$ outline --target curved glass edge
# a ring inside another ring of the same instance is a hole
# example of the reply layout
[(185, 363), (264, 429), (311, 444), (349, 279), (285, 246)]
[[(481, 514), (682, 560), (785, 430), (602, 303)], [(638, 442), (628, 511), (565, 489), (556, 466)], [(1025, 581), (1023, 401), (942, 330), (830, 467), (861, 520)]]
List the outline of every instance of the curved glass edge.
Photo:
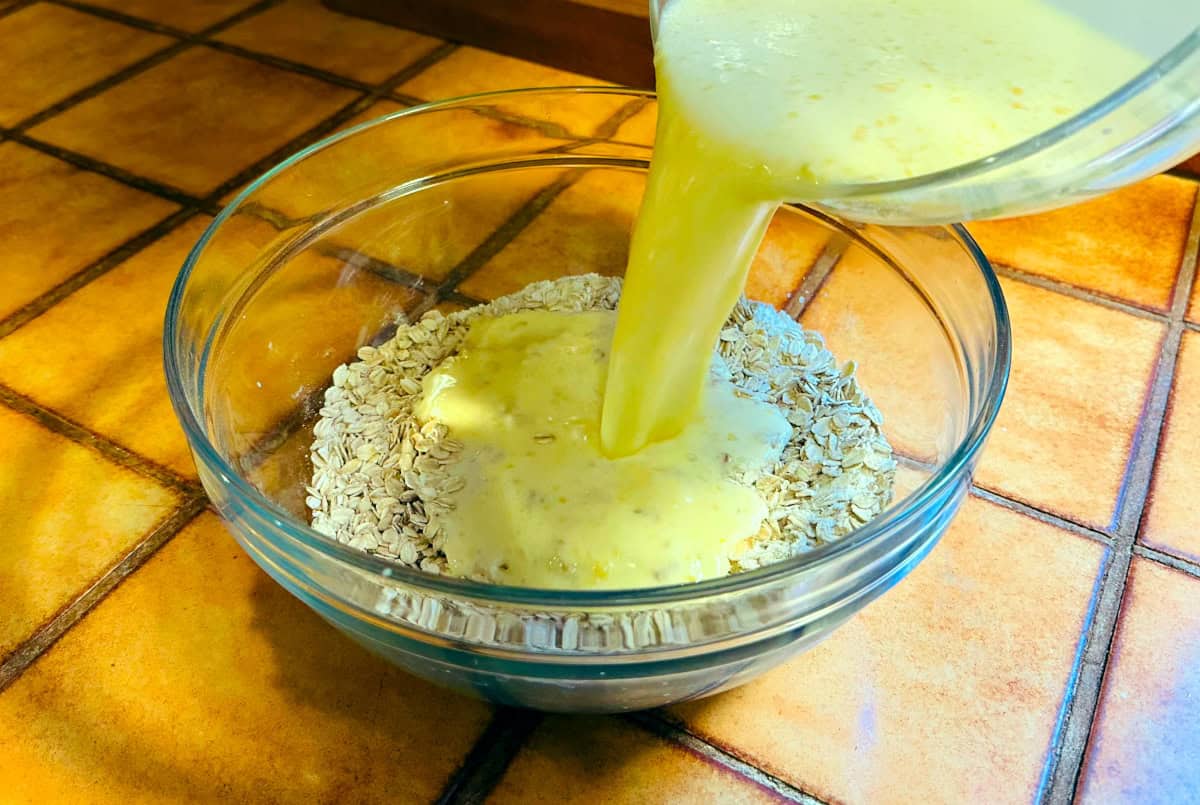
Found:
[[(726, 594), (766, 584), (799, 571), (815, 568), (892, 532), (968, 470), (997, 416), (1007, 385), (1011, 361), (1011, 329), (1007, 309), (998, 280), (985, 256), (965, 228), (956, 224), (949, 229), (974, 260), (984, 278), (995, 314), (995, 342), (998, 348), (986, 397), (980, 401), (966, 434), (959, 445), (932, 477), (878, 518), (839, 541), (775, 564), (732, 576), (688, 584), (598, 592), (543, 589), (484, 584), (470, 580), (435, 576), (395, 565), (333, 541), (295, 520), (248, 482), (214, 449), (193, 406), (201, 398), (189, 393), (179, 360), (177, 323), (186, 285), (205, 247), (224, 222), (264, 183), (312, 154), (364, 130), (403, 117), (477, 103), (479, 99), (547, 92), (541, 89), (486, 93), (411, 107), (355, 126), (314, 144), (280, 163), (245, 188), (209, 225), (186, 258), (169, 296), (164, 325), (164, 368), (170, 400), (196, 458), (226, 486), (258, 510), (257, 514), (286, 536), (319, 553), (364, 571), (427, 590), (529, 606), (604, 607), (680, 602), (697, 596)], [(653, 92), (596, 87), (568, 88), (572, 92), (653, 97)], [(803, 206), (805, 211), (854, 235), (829, 214)]]

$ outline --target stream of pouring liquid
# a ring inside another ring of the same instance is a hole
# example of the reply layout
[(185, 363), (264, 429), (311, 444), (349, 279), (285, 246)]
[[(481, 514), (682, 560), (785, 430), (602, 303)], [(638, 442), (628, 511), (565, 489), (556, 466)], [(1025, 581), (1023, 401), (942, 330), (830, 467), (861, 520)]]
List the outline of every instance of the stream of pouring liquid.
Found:
[(627, 455), (680, 432), (696, 412), (719, 331), (742, 290), (754, 256), (774, 212), (782, 201), (817, 201), (828, 185), (884, 181), (928, 174), (993, 154), (1050, 128), (1103, 98), (1147, 66), (1147, 59), (1040, 0), (758, 0), (676, 0), (661, 15), (656, 46), (659, 116), (654, 155), (631, 247), (605, 389), (601, 429), (603, 449), (610, 456)]

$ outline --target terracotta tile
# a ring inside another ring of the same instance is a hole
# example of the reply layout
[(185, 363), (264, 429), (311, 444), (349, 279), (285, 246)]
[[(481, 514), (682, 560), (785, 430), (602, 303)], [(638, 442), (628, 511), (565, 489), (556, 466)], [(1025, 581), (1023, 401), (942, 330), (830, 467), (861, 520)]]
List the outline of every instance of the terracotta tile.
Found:
[(1067, 685), (1104, 547), (976, 499), (969, 499), (941, 543), (912, 575), (810, 652), (742, 688), (677, 708), (689, 728), (825, 801), (845, 802), (1030, 802), (1034, 797)]
[(14, 143), (0, 143), (0, 317), (12, 312), (175, 211), (176, 206), (109, 179), (80, 169)]
[(305, 489), (312, 479), (312, 466), (310, 458), (310, 450), (313, 440), (313, 428), (317, 420), (314, 416), (295, 429), (276, 447), (268, 452), (263, 460), (245, 473), (245, 477), (269, 499), (281, 506), (284, 510), (306, 524), (311, 514), (305, 503)]
[(1161, 175), (1097, 199), (1049, 213), (1022, 218), (971, 224), (969, 229), (992, 261), (1159, 310), (1168, 309), (1183, 255), (1196, 196), (1196, 183)]
[(544, 723), (520, 752), (487, 801), (496, 805), (534, 803), (666, 803), (689, 802), (720, 803), (758, 803), (779, 802), (777, 797), (757, 784), (694, 753), (653, 736), (636, 727), (613, 718), (555, 717)]
[[(532, 282), (564, 276), (593, 272), (609, 276), (623, 275), (626, 266), (630, 236), (644, 189), (644, 176), (638, 173), (607, 170), (588, 172), (559, 195), (527, 228), (461, 286), (462, 292), (480, 299), (492, 299), (515, 291)], [(784, 304), (812, 265), (829, 237), (826, 230), (811, 223), (802, 215), (787, 208), (776, 215), (760, 249), (747, 284), (747, 294), (754, 298), (778, 305)]]
[(34, 128), (30, 134), (196, 194), (205, 194), (225, 180), (321, 121), (354, 98), (355, 92), (204, 47), (194, 48)]
[(1013, 369), (1007, 397), (982, 458), (977, 481), (988, 488), (1093, 527), (1106, 528), (1110, 525), (1136, 427), (1164, 334), (1162, 325), (1015, 282), (1002, 282), (1013, 324)]
[(606, 170), (588, 172), (566, 189), (506, 247), (461, 285), (462, 292), (477, 298), (487, 300), (513, 292), (532, 282), (576, 274), (597, 273), (609, 276), (622, 276), (627, 261), (629, 240), (644, 188), (644, 177), (638, 173)]
[(1135, 557), (1130, 573), (1123, 609), (1106, 673), (1104, 690), (1094, 723), (1080, 788), (1080, 801), (1087, 803), (1139, 802), (1146, 803), (1193, 803), (1200, 789), (1200, 769), (1195, 760), (1200, 741), (1200, 580)]
[(0, 724), (5, 732), (24, 736), (0, 756), (0, 786), (16, 800), (109, 802), (190, 800), (197, 801), (432, 801), (482, 730), (489, 715), (485, 705), (444, 692), (407, 676), (350, 643), (259, 571), (212, 515), (206, 514), (175, 538), (0, 696)]
[[(382, 117), (405, 108), (403, 104), (390, 100), (382, 100), (373, 104), (365, 110), (337, 127), (327, 135), (327, 137), (370, 120)], [(234, 200), (243, 189), (255, 180), (251, 179), (242, 185), (229, 191), (220, 199), (220, 203), (226, 205)], [(272, 203), (278, 200), (283, 202), (282, 206), (287, 209), (289, 201), (295, 201), (281, 187), (271, 198)], [(285, 209), (275, 210), (281, 214), (286, 214)], [(314, 189), (319, 189), (314, 182), (310, 182)], [(362, 157), (366, 156), (359, 151), (356, 155)]]
[(373, 104), (365, 110), (334, 130), (341, 131), (371, 120), (386, 116), (408, 107), (400, 103), (389, 99), (384, 99)]
[(655, 139), (657, 115), (657, 102), (651, 102), (619, 127), (613, 139), (643, 145), (653, 145)]
[(317, 0), (292, 0), (242, 22), (219, 35), (217, 39), (249, 49), (317, 67), (334, 73), (374, 84), (384, 80), (436, 47), (441, 40), (328, 10)]
[[(307, 217), (316, 211), (337, 209), (387, 192), (409, 180), (440, 175), (481, 159), (496, 160), (506, 155), (525, 154), (564, 144), (564, 139), (547, 136), (535, 128), (461, 109), (417, 116), (357, 133), (354, 145), (313, 153), (299, 169), (274, 178), (258, 189), (254, 201), (286, 219)], [(477, 175), (427, 185), (418, 192), (399, 195), (340, 226), (335, 238), (341, 245), (430, 280), (440, 280), (538, 192), (564, 175), (562, 169), (535, 168)], [(376, 104), (347, 123), (345, 128), (404, 108), (391, 101)]]
[[(607, 83), (581, 75), (471, 47), (462, 47), (399, 87), (399, 91), (426, 100), (438, 100), (491, 91), (533, 87), (596, 85)], [(587, 135), (627, 102), (624, 98), (603, 98), (580, 96), (572, 99), (556, 98), (553, 102), (533, 99), (505, 101), (500, 107), (514, 115), (556, 124), (575, 135)]]
[(196, 31), (210, 26), (239, 12), (253, 4), (254, 0), (191, 0), (181, 3), (164, 3), (159, 0), (89, 0), (90, 4), (106, 8), (129, 15), (190, 31)]
[[(963, 393), (957, 363), (940, 325), (929, 313), (922, 298), (913, 293), (906, 280), (861, 246), (849, 247), (802, 315), (803, 325), (820, 333), (839, 362), (856, 361), (859, 382), (884, 415), (884, 432), (896, 450), (929, 463), (947, 459), (954, 445), (951, 436), (959, 431), (947, 412), (960, 410)], [(938, 257), (927, 248), (924, 255), (931, 261)]]
[(0, 586), (5, 604), (0, 609), (0, 660), (94, 581), (172, 510), (176, 502), (174, 494), (124, 468), (112, 464), (93, 451), (47, 431), (22, 414), (0, 406), (0, 556)]
[(1162, 437), (1149, 499), (1139, 539), (1146, 544), (1200, 562), (1200, 510), (1195, 499), (1195, 472), (1200, 463), (1200, 334), (1185, 331), (1178, 358), (1174, 386)]
[(6, 44), (0, 52), (0, 75), (6, 76), (4, 92), (0, 94), (0, 126), (11, 126), (105, 77), (174, 42), (171, 38), (149, 33), (70, 9), (48, 4), (36, 4), (0, 19), (0, 40)]
[(830, 238), (830, 230), (813, 222), (803, 213), (784, 207), (775, 214), (753, 263), (745, 291), (748, 297), (782, 308), (790, 299), (820, 255)]
[(69, 297), (0, 342), (0, 380), (24, 394), (144, 456), (187, 476), (195, 476), (191, 456), (169, 401), (162, 372), (162, 322), (170, 289), (188, 252), (208, 224), (207, 218), (196, 218)]
[[(212, 361), (207, 381), (214, 435), (226, 455), (238, 460), (248, 455), (261, 439), (329, 384), (333, 369), (348, 359), (397, 315), (402, 315), (424, 299), (420, 293), (362, 268), (360, 257), (323, 255), (324, 241), (291, 258), (261, 285), (248, 309), (224, 334), (220, 355)], [(229, 272), (242, 273), (266, 252), (276, 246), (270, 238), (288, 239), (288, 233), (278, 234), (266, 223), (240, 214), (230, 219), (223, 235), (201, 259), (210, 278)]]

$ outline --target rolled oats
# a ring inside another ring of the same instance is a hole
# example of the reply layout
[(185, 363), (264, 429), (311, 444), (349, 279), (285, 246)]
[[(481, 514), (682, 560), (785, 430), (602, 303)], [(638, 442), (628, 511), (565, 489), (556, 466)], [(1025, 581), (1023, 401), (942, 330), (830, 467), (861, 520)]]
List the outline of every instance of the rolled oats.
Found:
[[(438, 518), (450, 508), (449, 498), (464, 482), (450, 470), (463, 446), (438, 422), (418, 423), (413, 412), (422, 390), (421, 378), (457, 350), (474, 319), (532, 309), (575, 311), (616, 308), (621, 286), (618, 279), (586, 275), (535, 283), (514, 294), (446, 316), (432, 310), (413, 324), (401, 324), (392, 338), (381, 345), (361, 347), (357, 361), (337, 367), (326, 392), (311, 451), (313, 474), (306, 498), (314, 529), (343, 543), (406, 566), (432, 573), (447, 573)], [(853, 361), (839, 367), (818, 333), (805, 330), (783, 312), (742, 298), (721, 331), (712, 370), (728, 377), (738, 392), (779, 407), (794, 428), (778, 462), (757, 473), (741, 472), (734, 479), (755, 488), (765, 501), (769, 515), (730, 568), (733, 573), (782, 560), (839, 539), (876, 516), (890, 503), (895, 466), (890, 446), (881, 432), (882, 416), (856, 383)], [(473, 633), (492, 625), (466, 624)], [(622, 628), (651, 629), (649, 622)]]

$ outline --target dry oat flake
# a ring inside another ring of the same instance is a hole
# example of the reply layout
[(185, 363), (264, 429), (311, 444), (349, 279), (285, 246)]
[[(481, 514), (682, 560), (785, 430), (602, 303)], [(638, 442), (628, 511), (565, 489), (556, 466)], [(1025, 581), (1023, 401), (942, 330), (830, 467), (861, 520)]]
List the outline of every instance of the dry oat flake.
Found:
[[(463, 482), (453, 468), (462, 446), (441, 422), (418, 422), (413, 411), (422, 394), (422, 377), (456, 352), (474, 320), (534, 309), (556, 311), (615, 310), (620, 294), (621, 280), (586, 274), (531, 284), (517, 293), (448, 316), (431, 310), (413, 324), (402, 324), (391, 339), (376, 347), (362, 346), (356, 362), (336, 368), (315, 428), (311, 455), (313, 475), (306, 500), (316, 530), (343, 543), (400, 564), (433, 573), (447, 572), (440, 518), (452, 509)], [(777, 462), (752, 475), (744, 474), (733, 479), (759, 491), (769, 511), (748, 548), (729, 565), (731, 574), (785, 559), (839, 539), (879, 514), (890, 503), (896, 466), (890, 446), (880, 430), (882, 415), (857, 385), (853, 362), (839, 366), (819, 335), (769, 306), (742, 298), (727, 321), (714, 354), (713, 371), (727, 375), (738, 393), (775, 405), (793, 426), (791, 437)]]

